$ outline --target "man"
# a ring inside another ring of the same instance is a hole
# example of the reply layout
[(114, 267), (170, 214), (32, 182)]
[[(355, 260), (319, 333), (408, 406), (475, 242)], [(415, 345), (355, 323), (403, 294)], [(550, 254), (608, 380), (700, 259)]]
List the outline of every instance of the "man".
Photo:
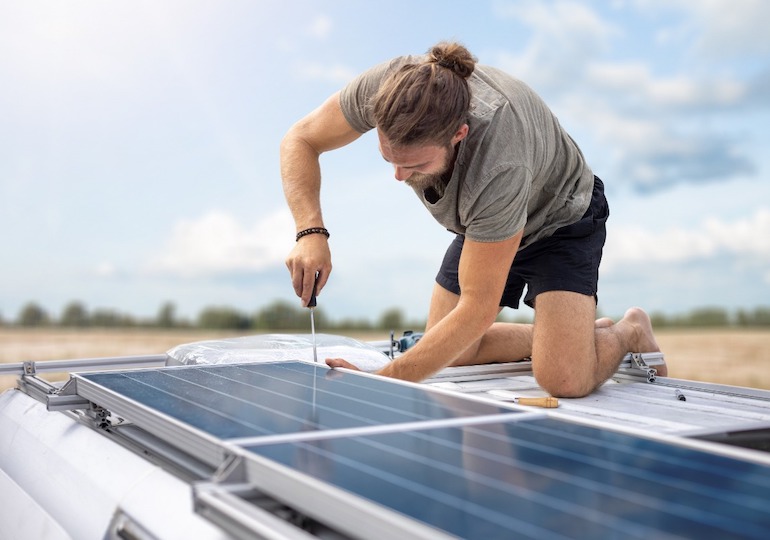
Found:
[[(425, 334), (414, 347), (380, 371), (381, 375), (418, 382), (446, 366), (532, 358), (532, 369), (539, 384), (554, 396), (569, 397), (585, 396), (613, 375), (626, 352), (658, 352), (649, 317), (639, 308), (630, 308), (619, 322), (596, 318), (598, 268), (605, 237), (605, 221), (609, 213), (601, 181), (592, 174), (579, 149), (541, 99), (522, 82), (494, 68), (477, 65), (472, 55), (458, 43), (439, 43), (424, 57), (401, 57), (365, 72), (290, 129), (281, 144), (281, 170), (285, 194), (297, 226), (297, 243), (286, 261), (295, 291), (307, 306), (317, 274), (319, 292), (327, 281), (333, 265), (320, 205), (320, 154), (349, 144), (369, 129), (377, 129), (381, 156), (394, 167), (395, 178), (409, 185), (441, 225), (458, 234), (446, 253), (434, 287)], [(536, 310), (533, 325), (494, 322), (502, 306), (517, 307), (526, 284), (525, 302)], [(329, 359), (330, 367), (355, 367), (341, 359)]]

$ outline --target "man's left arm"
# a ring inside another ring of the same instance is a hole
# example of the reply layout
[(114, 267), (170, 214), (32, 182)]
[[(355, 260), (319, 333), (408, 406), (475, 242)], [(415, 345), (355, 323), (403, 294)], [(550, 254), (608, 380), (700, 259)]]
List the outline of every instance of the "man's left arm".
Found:
[(377, 373), (381, 375), (411, 381), (420, 381), (449, 365), (482, 336), (495, 320), (499, 311), (499, 304), (512, 263), (521, 241), (523, 230), (512, 238), (498, 242), (478, 242), (466, 238), (459, 263), (459, 279), (461, 294), (457, 305), (447, 316), (425, 333), (415, 346)]

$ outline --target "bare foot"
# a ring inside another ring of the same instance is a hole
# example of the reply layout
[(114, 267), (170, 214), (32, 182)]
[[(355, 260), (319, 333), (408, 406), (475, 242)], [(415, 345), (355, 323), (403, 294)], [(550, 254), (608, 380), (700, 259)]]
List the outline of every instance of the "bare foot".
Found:
[[(655, 338), (650, 318), (645, 311), (638, 307), (634, 307), (627, 310), (621, 322), (624, 322), (632, 326), (634, 330), (634, 335), (630, 342), (631, 352), (647, 353), (648, 352), (660, 352), (660, 348)], [(667, 376), (667, 366), (665, 364), (655, 366), (658, 376)]]
[(598, 319), (595, 321), (595, 328), (605, 328), (610, 327), (615, 324), (613, 320), (607, 317), (603, 317)]

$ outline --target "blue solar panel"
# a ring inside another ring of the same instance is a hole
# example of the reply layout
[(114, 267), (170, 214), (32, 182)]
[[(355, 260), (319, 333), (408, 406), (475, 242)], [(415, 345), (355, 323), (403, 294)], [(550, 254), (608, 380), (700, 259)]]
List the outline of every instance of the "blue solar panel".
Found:
[[(317, 479), (345, 494), (351, 494), (432, 527), (463, 538), (621, 538), (697, 537), (770, 538), (770, 467), (698, 449), (510, 409), (391, 380), (332, 370), (303, 362), (197, 366), (78, 375), (78, 393), (135, 422), (139, 426), (195, 455), (216, 467), (224, 455), (241, 445), (255, 487), (289, 504), (299, 493), (311, 492), (310, 501), (336, 496), (334, 489), (317, 491)], [(322, 521), (326, 508), (307, 508), (308, 514)]]
[(520, 413), (491, 404), (476, 402), (414, 386), (395, 384), (387, 380), (330, 370), (325, 367), (299, 362), (286, 363), (197, 366), (79, 375), (83, 379), (220, 439), (252, 437), (432, 420), (451, 419), (503, 413), (515, 415)]
[(248, 447), (251, 452), (462, 538), (629, 538), (657, 538), (667, 535), (691, 537), (770, 538), (770, 469), (752, 463), (640, 437), (545, 418), (361, 436)]

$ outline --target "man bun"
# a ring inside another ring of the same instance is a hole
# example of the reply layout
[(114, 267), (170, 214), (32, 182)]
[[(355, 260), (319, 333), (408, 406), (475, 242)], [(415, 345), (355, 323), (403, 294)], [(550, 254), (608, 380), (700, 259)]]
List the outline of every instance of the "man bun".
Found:
[(448, 145), (461, 126), (468, 121), (471, 99), (468, 77), (474, 72), (475, 60), (468, 50), (460, 44), (442, 42), (432, 47), (425, 57), (420, 57), (419, 63), (404, 63), (382, 81), (378, 90), (369, 103), (374, 124), (391, 145), (398, 146), (425, 144)]
[(428, 62), (437, 64), (442, 67), (448, 69), (464, 79), (468, 79), (474, 71), (476, 59), (463, 45), (453, 42), (441, 42), (430, 48), (428, 52)]

